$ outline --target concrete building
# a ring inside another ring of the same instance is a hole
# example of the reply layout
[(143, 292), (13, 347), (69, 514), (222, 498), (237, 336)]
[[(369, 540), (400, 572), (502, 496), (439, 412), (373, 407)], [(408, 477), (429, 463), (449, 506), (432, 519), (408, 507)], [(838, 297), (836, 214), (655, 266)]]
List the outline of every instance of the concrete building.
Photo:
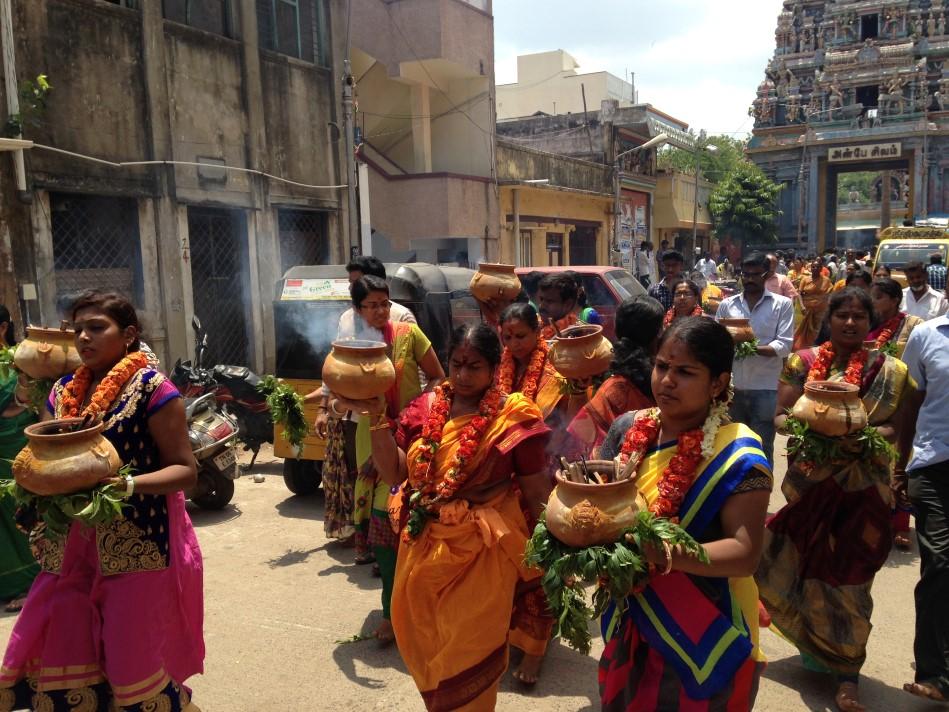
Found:
[(38, 143), (112, 162), (168, 161), (163, 165), (110, 166), (36, 148), (26, 152), (25, 191), (17, 198), (17, 177), (8, 158), (0, 160), (0, 275), (3, 300), (21, 307), (25, 322), (58, 324), (58, 298), (88, 287), (112, 288), (130, 295), (144, 319), (147, 339), (167, 366), (192, 352), (191, 316), (198, 315), (208, 329), (212, 358), (272, 372), (275, 358), (271, 304), (277, 279), (294, 264), (341, 261), (349, 255), (345, 191), (333, 186), (345, 183), (345, 148), (333, 128), (339, 118), (342, 0), (223, 0), (195, 3), (178, 0), (12, 0), (16, 66), (3, 66), (22, 81), (46, 73), (52, 86), (46, 111), (24, 133)]
[(693, 217), (696, 212), (695, 202), (696, 176), (674, 171), (659, 170), (657, 177), (654, 217), (656, 237), (659, 241), (667, 240), (670, 246), (686, 254), (689, 262), (694, 248), (698, 247), (704, 251), (715, 252), (711, 234), (712, 220), (708, 205), (709, 199), (714, 186), (711, 182), (700, 178), (698, 182), (699, 189), (697, 219), (695, 219), (697, 244), (692, 245), (693, 229)]
[[(778, 229), (780, 244), (814, 252), (828, 246), (866, 246), (873, 243), (875, 230), (913, 218), (949, 213), (949, 42), (942, 0), (889, 0), (883, 3), (860, 0), (786, 0), (777, 22), (775, 50), (753, 104), (755, 126), (748, 153), (770, 178), (782, 184)], [(838, 195), (838, 177), (849, 172), (875, 172), (893, 190), (883, 190), (874, 205), (859, 205)]]
[(531, 116), (539, 112), (552, 115), (573, 113), (582, 114), (586, 111), (597, 111), (603, 101), (616, 101), (621, 109), (638, 103), (634, 84), (606, 72), (578, 73), (579, 63), (568, 53), (559, 49), (553, 51), (517, 56), (517, 83), (497, 85), (497, 114), (499, 120)]
[(364, 222), (372, 226), (371, 252), (386, 261), (412, 260), (474, 264), (483, 259), (498, 259), (498, 196), (494, 173), (494, 49), (493, 20), (490, 0), (401, 0), (397, 2), (353, 0), (352, 62), (357, 84), (359, 161), (366, 166), (361, 193)]
[[(499, 182), (506, 169), (501, 158), (504, 144), (522, 147), (523, 153), (532, 152), (562, 158), (562, 170), (552, 159), (530, 175), (527, 171), (509, 172), (508, 178), (515, 180), (549, 180), (544, 189), (572, 189), (576, 198), (568, 201), (560, 194), (544, 194), (560, 212), (546, 211), (545, 217), (555, 216), (562, 223), (586, 228), (580, 235), (596, 244), (572, 253), (568, 244), (562, 249), (564, 265), (589, 263), (590, 255), (597, 255), (597, 264), (614, 264), (631, 267), (634, 246), (645, 239), (659, 246), (655, 212), (660, 178), (656, 163), (656, 147), (621, 157), (618, 174), (614, 169), (615, 158), (662, 134), (667, 134), (670, 145), (691, 149), (693, 140), (686, 124), (646, 104), (620, 108), (615, 101), (604, 101), (595, 113), (588, 112), (588, 121), (583, 121), (583, 115), (566, 114), (500, 121), (497, 127), (499, 139)], [(518, 212), (531, 215), (522, 204), (519, 211), (513, 211), (513, 200), (501, 209), (507, 227), (501, 237), (511, 243), (502, 247), (502, 254), (514, 255), (520, 260), (527, 257), (514, 247), (522, 233), (512, 228), (511, 216)], [(577, 169), (584, 164), (597, 167), (598, 175), (577, 180)], [(523, 187), (538, 184), (522, 184), (516, 192), (526, 200), (539, 189)], [(664, 223), (663, 227), (677, 230), (680, 226), (677, 217), (675, 223)], [(604, 193), (608, 198), (605, 217), (602, 204)], [(576, 201), (584, 202), (583, 215)], [(614, 226), (619, 219), (619, 240)], [(617, 192), (619, 196), (618, 213), (616, 209)]]

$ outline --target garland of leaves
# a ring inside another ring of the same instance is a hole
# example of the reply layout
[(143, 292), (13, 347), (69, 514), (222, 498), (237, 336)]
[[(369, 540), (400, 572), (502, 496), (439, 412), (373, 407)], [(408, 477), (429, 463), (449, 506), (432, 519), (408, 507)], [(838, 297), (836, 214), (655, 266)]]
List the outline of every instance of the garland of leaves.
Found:
[(806, 422), (789, 414), (785, 423), (785, 429), (789, 437), (787, 451), (797, 466), (806, 473), (812, 471), (818, 464), (823, 465), (838, 461), (874, 460), (880, 458), (894, 459), (897, 453), (891, 444), (873, 426), (867, 425), (863, 429), (843, 438), (831, 438), (813, 431)]
[(754, 339), (749, 341), (744, 341), (737, 344), (735, 348), (735, 360), (742, 360), (751, 356), (757, 355), (757, 351), (759, 344), (759, 339)]
[(283, 438), (293, 447), (298, 450), (303, 447), (304, 440), (309, 433), (309, 428), (304, 411), (304, 398), (292, 388), (273, 376), (265, 376), (257, 386), (257, 390), (264, 395), (274, 424), (281, 426)]
[[(625, 597), (647, 585), (650, 574), (643, 548), (646, 544), (662, 550), (666, 546), (675, 547), (707, 564), (708, 557), (703, 547), (677, 524), (641, 510), (634, 525), (626, 529), (617, 542), (605, 545), (577, 548), (567, 546), (550, 534), (542, 515), (526, 548), (525, 564), (544, 570), (542, 584), (555, 620), (554, 634), (560, 636), (573, 648), (585, 654), (590, 653), (591, 637), (588, 627), (589, 621), (603, 614), (612, 600), (623, 611), (627, 605)], [(587, 604), (584, 585), (598, 583), (592, 597), (592, 608)]]
[[(107, 525), (123, 516), (122, 511), (124, 501), (123, 492), (113, 484), (104, 484), (87, 491), (62, 495), (37, 495), (23, 488), (14, 480), (2, 480), (0, 484), (0, 497), (11, 496), (17, 508), (16, 524), (29, 533), (41, 522), (45, 525), (45, 537), (54, 540), (61, 540), (67, 535), (73, 522), (77, 521), (88, 527)], [(117, 476), (123, 478), (135, 472), (129, 464), (119, 469)]]

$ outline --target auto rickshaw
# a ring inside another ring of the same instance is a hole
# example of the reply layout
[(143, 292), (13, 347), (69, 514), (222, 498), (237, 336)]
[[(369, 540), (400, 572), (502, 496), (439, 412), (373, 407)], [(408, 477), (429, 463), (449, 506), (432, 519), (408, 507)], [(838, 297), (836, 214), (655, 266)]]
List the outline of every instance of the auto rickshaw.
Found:
[[(276, 376), (303, 396), (320, 388), (322, 365), (336, 337), (340, 314), (351, 307), (348, 276), (344, 265), (296, 266), (287, 271), (278, 286), (278, 296), (274, 304), (274, 321), (276, 345)], [(390, 298), (409, 308), (415, 315), (421, 329), (428, 336), (447, 373), (448, 344), (450, 332), (457, 324), (481, 321), (479, 308), (468, 288), (474, 270), (452, 266), (438, 266), (425, 263), (385, 264), (390, 290)], [(274, 454), (284, 459), (284, 482), (293, 494), (312, 494), (320, 485), (326, 442), (311, 431), (299, 453), (283, 438), (280, 426), (275, 427)], [(305, 404), (305, 419), (312, 424), (317, 417), (317, 403)]]

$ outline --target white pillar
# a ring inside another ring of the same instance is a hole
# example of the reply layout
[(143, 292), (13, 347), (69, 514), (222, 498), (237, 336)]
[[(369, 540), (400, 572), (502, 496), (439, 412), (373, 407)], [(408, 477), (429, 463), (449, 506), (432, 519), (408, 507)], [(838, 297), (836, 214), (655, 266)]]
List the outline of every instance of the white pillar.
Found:
[(413, 84), (411, 88), (411, 102), (413, 119), (412, 120), (412, 128), (414, 159), (414, 164), (413, 168), (415, 173), (432, 173), (431, 117), (430, 90), (427, 84)]

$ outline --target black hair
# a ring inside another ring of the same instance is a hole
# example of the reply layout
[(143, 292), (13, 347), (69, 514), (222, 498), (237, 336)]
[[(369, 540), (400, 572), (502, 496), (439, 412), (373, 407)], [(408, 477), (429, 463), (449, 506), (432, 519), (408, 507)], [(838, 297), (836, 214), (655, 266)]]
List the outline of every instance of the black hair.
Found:
[(674, 295), (679, 285), (685, 284), (693, 294), (697, 300), (701, 301), (701, 290), (695, 282), (690, 279), (683, 278), (678, 280), (672, 285), (671, 290)]
[(467, 344), (476, 350), (482, 357), (486, 359), (492, 368), (497, 367), (501, 359), (502, 349), (496, 331), (482, 322), (461, 324), (452, 331), (450, 339), (448, 352), (449, 356), (458, 348)]
[(662, 256), (662, 262), (671, 261), (677, 261), (684, 264), (684, 257), (682, 253), (676, 250), (670, 250), (665, 252)]
[(346, 265), (347, 272), (359, 271), (366, 275), (377, 277), (386, 280), (387, 276), (385, 268), (382, 262), (377, 257), (361, 255), (354, 258)]
[(938, 264), (942, 264), (942, 256), (940, 252), (935, 252), (930, 255), (930, 263), (938, 265)]
[(855, 270), (845, 278), (845, 285), (850, 286), (854, 280), (861, 280), (869, 286), (873, 285), (873, 278), (870, 272), (863, 268), (857, 266)]
[(576, 301), (578, 297), (578, 291), (577, 282), (569, 272), (562, 272), (558, 273), (549, 273), (544, 276), (538, 284), (537, 291), (557, 290), (562, 301)]
[(916, 260), (908, 262), (903, 268), (904, 274), (913, 271), (925, 271), (925, 267), (921, 261)]
[(661, 330), (665, 311), (661, 303), (651, 297), (644, 295), (638, 295), (623, 301), (616, 310), (615, 321), (617, 341), (611, 366), (612, 374), (624, 377), (634, 384), (645, 396), (652, 398), (651, 376), (655, 343)]
[(878, 278), (872, 283), (872, 287), (878, 289), (887, 296), (893, 299), (902, 300), (903, 296), (902, 286), (892, 278)]
[(15, 345), (14, 330), (14, 324), (12, 320), (11, 315), (8, 309), (5, 305), (0, 304), (0, 324), (7, 323), (8, 326), (5, 337), (6, 346), (11, 346)]
[(878, 271), (883, 270), (886, 274), (888, 279), (892, 273), (891, 269), (885, 264), (880, 264), (874, 267), (874, 275)]
[(687, 317), (676, 321), (660, 337), (659, 349), (670, 339), (675, 339), (683, 343), (694, 358), (708, 368), (713, 378), (717, 377), (723, 373), (731, 373), (733, 366), (735, 345), (732, 337), (726, 328), (713, 319), (702, 317)]
[(358, 310), (361, 306), (362, 302), (366, 299), (370, 292), (385, 292), (388, 296), (389, 292), (389, 286), (385, 280), (375, 276), (366, 274), (351, 285), (350, 290), (352, 303)]
[(509, 321), (521, 321), (531, 329), (535, 331), (539, 328), (540, 324), (536, 309), (530, 304), (526, 302), (514, 302), (501, 312), (498, 323), (502, 326)]
[(771, 268), (770, 262), (765, 254), (760, 252), (753, 252), (743, 259), (741, 264), (742, 268), (749, 267), (759, 267), (768, 272)]
[(577, 289), (577, 293), (576, 302), (578, 307), (583, 308), (588, 307), (586, 294), (580, 274), (571, 270), (569, 270), (563, 273), (570, 275), (575, 281)]
[(865, 290), (855, 287), (848, 286), (842, 290), (833, 294), (830, 299), (826, 319), (828, 323), (835, 312), (851, 301), (857, 301), (866, 311), (869, 317), (870, 322), (874, 324), (875, 318), (875, 312), (870, 294)]
[(94, 290), (90, 290), (80, 294), (72, 303), (70, 316), (72, 321), (75, 322), (77, 314), (84, 309), (93, 308), (101, 311), (118, 324), (119, 328), (123, 330), (131, 326), (136, 329), (136, 338), (129, 346), (129, 352), (140, 350), (140, 336), (143, 331), (135, 308), (131, 301), (119, 293)]

